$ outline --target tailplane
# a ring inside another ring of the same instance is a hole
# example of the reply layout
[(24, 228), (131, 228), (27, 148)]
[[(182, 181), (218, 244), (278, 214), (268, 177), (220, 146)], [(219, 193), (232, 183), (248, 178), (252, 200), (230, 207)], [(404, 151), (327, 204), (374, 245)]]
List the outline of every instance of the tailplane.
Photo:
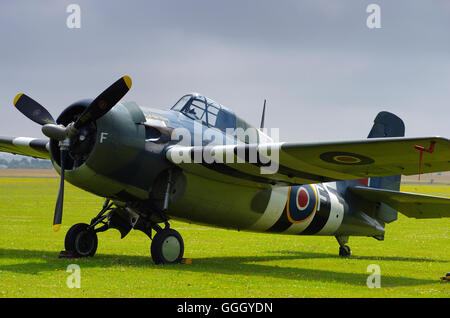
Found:
[(420, 219), (437, 218), (445, 218), (450, 217), (450, 198), (403, 192), (388, 190), (356, 186), (350, 188), (350, 191), (368, 201), (377, 202), (383, 204), (387, 207), (392, 207), (399, 211), (407, 217)]

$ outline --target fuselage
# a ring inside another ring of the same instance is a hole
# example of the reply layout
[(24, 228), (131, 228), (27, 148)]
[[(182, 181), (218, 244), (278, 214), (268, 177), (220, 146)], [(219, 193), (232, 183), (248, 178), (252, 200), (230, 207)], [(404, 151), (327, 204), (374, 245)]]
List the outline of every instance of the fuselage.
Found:
[[(299, 235), (351, 235), (384, 236), (384, 224), (375, 219), (371, 213), (374, 207), (359, 205), (349, 198), (346, 189), (349, 185), (357, 183), (357, 180), (308, 185), (280, 186), (249, 182), (245, 184), (221, 181), (214, 178), (207, 178), (188, 171), (178, 171), (170, 195), (170, 203), (165, 212), (168, 217), (190, 222), (231, 229), (250, 231)], [(134, 103), (119, 103), (112, 110), (97, 121), (96, 141), (87, 161), (75, 169), (66, 171), (66, 180), (78, 187), (100, 196), (108, 198), (139, 213), (144, 214), (151, 209), (161, 207), (167, 179), (165, 172), (173, 165), (164, 157), (164, 148), (177, 143), (168, 136), (174, 129), (183, 128), (192, 134), (191, 144), (200, 139), (203, 146), (211, 142), (203, 136), (210, 130), (224, 138), (219, 142), (236, 143), (236, 139), (217, 128), (203, 123), (198, 131), (200, 121), (196, 121), (179, 111), (141, 108)], [(269, 137), (258, 131), (260, 141)], [(59, 164), (52, 159), (55, 168), (59, 171)]]

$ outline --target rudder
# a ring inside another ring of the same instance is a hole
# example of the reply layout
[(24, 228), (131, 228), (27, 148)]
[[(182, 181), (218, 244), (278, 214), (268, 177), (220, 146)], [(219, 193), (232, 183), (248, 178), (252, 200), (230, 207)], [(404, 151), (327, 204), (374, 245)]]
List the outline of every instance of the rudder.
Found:
[[(405, 126), (403, 120), (390, 112), (382, 111), (375, 117), (374, 124), (367, 138), (401, 137), (405, 137)], [(400, 189), (401, 175), (396, 175), (394, 176), (380, 177), (370, 178), (368, 184), (371, 188), (385, 189), (397, 191)], [(397, 219), (397, 211), (383, 203), (382, 202), (377, 214), (379, 219), (387, 223), (391, 222)]]

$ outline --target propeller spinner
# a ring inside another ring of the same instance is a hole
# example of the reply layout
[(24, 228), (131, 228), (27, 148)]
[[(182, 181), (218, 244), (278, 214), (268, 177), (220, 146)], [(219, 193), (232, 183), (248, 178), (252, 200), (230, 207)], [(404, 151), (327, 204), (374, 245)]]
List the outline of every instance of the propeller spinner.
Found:
[(63, 209), (64, 185), (64, 177), (67, 159), (71, 144), (71, 139), (79, 134), (79, 129), (99, 119), (115, 106), (131, 87), (132, 81), (129, 76), (124, 76), (115, 82), (94, 99), (77, 120), (71, 123), (66, 126), (57, 124), (49, 112), (40, 104), (25, 94), (18, 94), (14, 100), (14, 105), (20, 112), (33, 121), (41, 125), (43, 134), (51, 139), (58, 140), (61, 154), (61, 169), (59, 190), (54, 213), (53, 230), (58, 231), (61, 225)]

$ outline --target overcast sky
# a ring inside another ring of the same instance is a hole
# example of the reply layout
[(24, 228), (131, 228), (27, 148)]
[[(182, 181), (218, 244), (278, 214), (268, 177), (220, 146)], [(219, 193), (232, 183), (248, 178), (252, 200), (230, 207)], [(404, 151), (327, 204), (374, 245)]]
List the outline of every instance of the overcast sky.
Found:
[[(316, 1), (209, 0), (147, 1), (35, 1), (1, 0), (0, 5), (0, 69), (2, 80), (0, 92), (0, 135), (42, 137), (39, 126), (27, 119), (14, 108), (12, 102), (18, 92), (26, 93), (44, 105), (56, 118), (63, 109), (76, 100), (94, 97), (122, 75), (129, 74), (133, 80), (133, 87), (123, 100), (134, 101), (143, 106), (165, 109), (170, 107), (185, 93), (197, 91), (232, 109), (255, 126), (259, 124), (263, 100), (267, 98), (266, 126), (280, 128), (281, 139), (288, 141), (336, 140), (366, 138), (377, 112), (384, 110), (393, 112), (405, 120), (407, 136), (450, 135), (450, 1)], [(66, 7), (72, 3), (80, 4), (81, 11), (81, 29), (68, 29)], [(381, 7), (381, 29), (368, 29), (366, 7), (373, 2)]]

